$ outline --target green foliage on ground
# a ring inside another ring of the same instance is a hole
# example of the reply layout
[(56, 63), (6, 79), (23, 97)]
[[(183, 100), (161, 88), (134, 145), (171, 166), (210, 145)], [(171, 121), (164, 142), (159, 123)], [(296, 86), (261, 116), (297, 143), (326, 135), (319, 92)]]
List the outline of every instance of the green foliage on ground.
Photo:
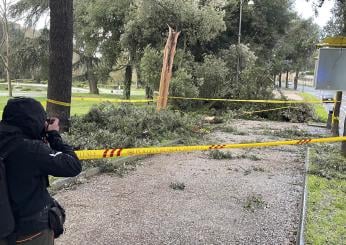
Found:
[(343, 244), (346, 239), (346, 231), (345, 227), (346, 215), (346, 159), (340, 155), (340, 144), (333, 144), (331, 145), (316, 146), (310, 150), (310, 168), (308, 180), (308, 206), (307, 219), (306, 240), (307, 244)]
[[(64, 134), (64, 138), (77, 149), (96, 149), (141, 147), (164, 144), (171, 141), (177, 141), (188, 144), (195, 143), (200, 136), (205, 133), (195, 128), (199, 117), (183, 114), (179, 111), (165, 110), (159, 112), (152, 106), (141, 107), (130, 104), (119, 104), (103, 103), (98, 105), (94, 105), (90, 111), (85, 115), (72, 117), (70, 132)], [(112, 159), (106, 159), (104, 160), (91, 160), (83, 163), (83, 167), (87, 168), (95, 166), (101, 167), (102, 171), (113, 172), (122, 175), (129, 168), (135, 168), (135, 163), (131, 160), (124, 162), (120, 164)]]
[(309, 173), (325, 178), (330, 179), (341, 179), (346, 180), (346, 158), (341, 155), (340, 152), (339, 144), (333, 144), (331, 145), (315, 146), (311, 151), (311, 161), (312, 163), (309, 169)]
[(218, 159), (216, 160), (227, 159), (233, 159), (234, 157), (231, 152), (227, 151), (213, 150), (212, 149), (209, 153), (209, 157), (212, 159)]
[[(327, 122), (328, 117), (328, 113), (322, 103), (321, 101), (321, 104), (312, 104), (312, 105), (314, 112), (314, 118), (316, 121), (323, 122)], [(299, 95), (303, 97), (305, 101), (318, 101), (319, 99), (319, 98), (315, 96), (308, 93), (300, 93)]]
[(239, 109), (237, 113), (239, 117), (247, 119), (265, 119), (275, 121), (293, 122), (295, 123), (299, 122), (300, 123), (311, 121), (314, 117), (311, 106), (306, 104), (291, 104), (287, 103), (281, 104), (268, 104), (262, 103), (264, 104), (245, 104)]
[[(321, 104), (298, 103), (290, 103), (280, 103), (276, 104), (272, 103), (268, 104), (264, 103), (242, 103), (238, 104), (238, 107), (233, 107), (236, 111), (237, 116), (246, 119), (265, 119), (275, 121), (284, 121), (289, 122), (300, 123), (312, 121), (323, 121), (326, 114), (325, 108)], [(302, 96), (307, 96), (303, 99), (310, 101), (317, 101), (318, 99), (311, 95), (302, 92)], [(255, 90), (249, 90), (254, 96), (257, 94), (266, 94), (265, 90), (261, 93), (252, 92)], [(279, 100), (288, 100), (283, 94)], [(272, 91), (266, 91), (269, 93)]]
[(183, 191), (185, 188), (186, 187), (184, 183), (182, 182), (172, 182), (169, 186), (170, 188), (174, 190), (178, 190)]
[(74, 145), (81, 149), (94, 149), (134, 147), (156, 145), (163, 141), (196, 136), (192, 131), (196, 123), (196, 119), (177, 111), (165, 110), (159, 112), (153, 107), (137, 107), (133, 105), (125, 104), (117, 105), (109, 103), (103, 103), (93, 107), (88, 113), (83, 116), (72, 117), (70, 133), (66, 135), (68, 141)]
[(261, 195), (254, 194), (249, 196), (248, 196), (245, 201), (243, 205), (243, 208), (249, 211), (254, 212), (258, 209), (262, 209), (266, 207), (267, 205), (267, 204), (264, 200), (263, 196)]

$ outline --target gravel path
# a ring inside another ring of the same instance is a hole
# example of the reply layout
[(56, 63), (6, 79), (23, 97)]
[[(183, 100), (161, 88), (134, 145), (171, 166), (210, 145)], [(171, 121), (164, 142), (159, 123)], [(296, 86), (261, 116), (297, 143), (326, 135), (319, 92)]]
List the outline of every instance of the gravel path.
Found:
[[(268, 148), (245, 150), (231, 150), (232, 159), (216, 160), (210, 158), (209, 153), (201, 152), (155, 156), (142, 161), (135, 171), (123, 178), (112, 175), (104, 175), (98, 176), (73, 189), (60, 192), (55, 197), (66, 207), (68, 216), (65, 235), (56, 241), (57, 245), (132, 244), (295, 244), (296, 234), (298, 228), (300, 199), (302, 194), (304, 151), (303, 147), (287, 146), (289, 147)], [(324, 133), (323, 129), (315, 129), (299, 124), (273, 123), (237, 120), (232, 125), (238, 125), (237, 131), (246, 132), (246, 135), (236, 135), (219, 131), (212, 134), (210, 138), (219, 143), (241, 142), (248, 140), (272, 140), (277, 136), (273, 136), (277, 130), (287, 128), (299, 128), (319, 133)], [(170, 183), (184, 183), (185, 190), (175, 190), (170, 187)]]

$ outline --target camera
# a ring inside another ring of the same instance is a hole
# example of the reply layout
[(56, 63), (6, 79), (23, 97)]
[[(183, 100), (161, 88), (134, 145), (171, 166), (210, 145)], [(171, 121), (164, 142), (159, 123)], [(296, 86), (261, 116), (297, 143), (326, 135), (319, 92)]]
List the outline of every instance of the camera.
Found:
[(55, 120), (54, 118), (47, 118), (46, 121), (48, 125), (53, 124)]

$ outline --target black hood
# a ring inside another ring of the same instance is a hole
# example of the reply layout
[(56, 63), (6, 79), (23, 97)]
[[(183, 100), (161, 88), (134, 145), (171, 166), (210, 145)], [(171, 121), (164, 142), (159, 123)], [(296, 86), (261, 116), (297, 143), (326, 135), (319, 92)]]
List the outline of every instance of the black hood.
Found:
[(41, 103), (31, 98), (19, 97), (14, 97), (16, 98), (9, 99), (4, 109), (2, 117), (2, 123), (9, 126), (14, 126), (20, 129), (23, 134), (32, 139), (41, 139), (44, 131), (45, 123), (47, 116), (45, 111)]

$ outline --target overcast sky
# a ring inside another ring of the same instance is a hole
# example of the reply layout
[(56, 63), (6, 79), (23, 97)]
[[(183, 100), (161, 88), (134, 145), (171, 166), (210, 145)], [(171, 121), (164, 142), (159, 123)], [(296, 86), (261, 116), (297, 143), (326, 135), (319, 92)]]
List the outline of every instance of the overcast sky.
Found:
[(319, 9), (319, 11), (318, 16), (315, 16), (314, 10), (312, 4), (312, 0), (308, 2), (305, 0), (296, 0), (295, 3), (295, 8), (298, 13), (304, 18), (307, 18), (312, 17), (317, 24), (322, 27), (327, 23), (331, 16), (331, 12), (330, 12), (334, 4), (334, 0), (326, 0), (325, 3), (322, 8)]

